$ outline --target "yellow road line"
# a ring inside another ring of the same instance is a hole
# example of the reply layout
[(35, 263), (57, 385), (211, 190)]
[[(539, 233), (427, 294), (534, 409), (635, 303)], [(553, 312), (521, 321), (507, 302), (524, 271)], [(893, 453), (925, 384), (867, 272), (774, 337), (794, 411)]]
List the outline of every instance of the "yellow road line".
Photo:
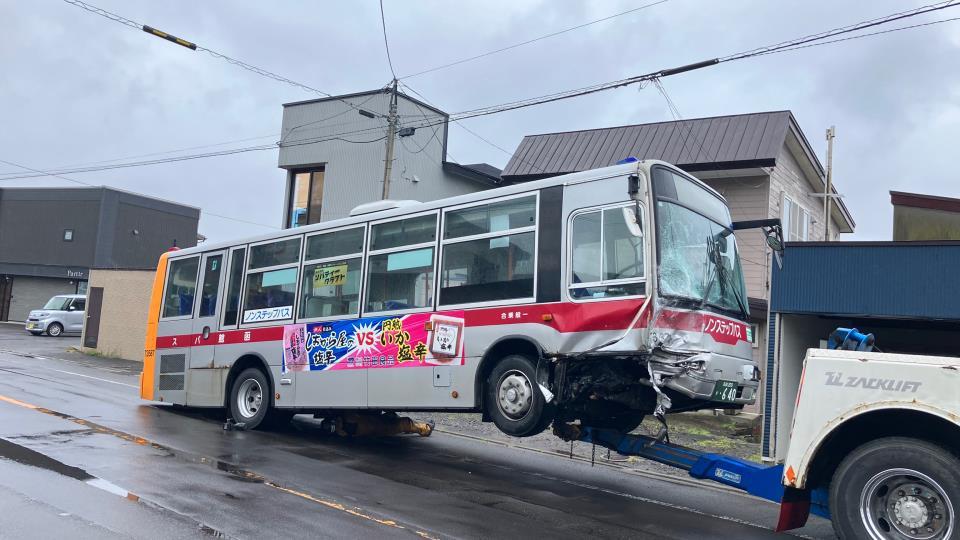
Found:
[[(381, 519), (363, 512), (361, 508), (350, 508), (338, 502), (322, 499), (303, 492), (284, 487), (256, 473), (237, 468), (229, 473), (251, 479), (257, 480), (269, 487), (322, 505), (329, 508), (366, 520), (397, 529), (407, 529), (393, 520)], [(60, 418), (93, 429), (98, 432), (114, 436), (123, 440), (145, 446), (150, 446), (156, 449), (168, 451), (177, 454), (172, 449), (144, 438), (123, 432), (63, 413), (28, 403), (6, 396), (0, 395), (0, 401)], [(410, 530), (421, 537), (430, 540), (439, 540), (423, 531)], [(215, 461), (201, 456), (199, 460), (206, 463)]]

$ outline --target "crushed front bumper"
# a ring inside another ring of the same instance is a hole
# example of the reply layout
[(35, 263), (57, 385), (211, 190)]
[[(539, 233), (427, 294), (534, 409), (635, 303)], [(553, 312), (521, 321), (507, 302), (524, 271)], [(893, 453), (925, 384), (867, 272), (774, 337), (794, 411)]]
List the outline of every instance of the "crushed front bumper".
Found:
[(650, 360), (653, 373), (662, 383), (662, 387), (673, 390), (689, 398), (710, 401), (720, 401), (714, 398), (719, 381), (729, 381), (736, 384), (736, 391), (721, 402), (736, 405), (747, 405), (755, 403), (760, 377), (759, 369), (753, 360), (724, 355), (712, 352), (704, 352), (689, 356), (680, 356), (660, 354), (654, 354)]

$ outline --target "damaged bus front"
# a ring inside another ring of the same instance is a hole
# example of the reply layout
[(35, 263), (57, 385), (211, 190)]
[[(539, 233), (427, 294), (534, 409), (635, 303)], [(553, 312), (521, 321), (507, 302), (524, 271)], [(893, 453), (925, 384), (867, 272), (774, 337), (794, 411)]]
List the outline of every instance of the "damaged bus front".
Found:
[[(597, 342), (556, 358), (552, 384), (557, 394), (557, 421), (564, 422), (578, 421), (586, 425), (625, 430), (635, 428), (645, 415), (713, 408), (740, 408), (755, 401), (761, 373), (752, 357), (752, 336), (746, 290), (734, 230), (742, 227), (732, 221), (725, 199), (708, 186), (663, 162), (638, 162), (636, 172), (629, 177), (627, 189), (633, 202), (634, 218), (625, 213), (625, 220), (641, 224), (642, 208), (648, 208), (647, 231), (636, 234), (637, 241), (645, 245), (651, 270), (644, 299), (626, 330), (612, 339), (593, 338)], [(779, 222), (775, 220), (748, 223), (749, 227), (765, 228), (771, 247), (779, 247)]]

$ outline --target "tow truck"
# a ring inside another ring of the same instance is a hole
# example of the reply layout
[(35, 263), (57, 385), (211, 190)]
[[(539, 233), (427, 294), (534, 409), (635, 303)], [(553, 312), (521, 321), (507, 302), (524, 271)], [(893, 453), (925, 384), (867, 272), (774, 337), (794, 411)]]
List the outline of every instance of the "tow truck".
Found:
[(839, 327), (830, 337), (828, 349), (808, 349), (799, 381), (786, 387), (798, 388), (786, 456), (780, 464), (760, 464), (721, 454), (706, 453), (670, 443), (663, 431), (655, 437), (573, 424), (555, 424), (555, 434), (566, 440), (577, 440), (601, 446), (624, 455), (645, 458), (687, 471), (694, 478), (714, 481), (781, 505), (776, 532), (803, 527), (810, 513), (829, 519), (840, 539), (909, 540), (944, 540), (960, 538), (957, 517), (960, 504), (960, 358), (873, 352), (873, 335)]

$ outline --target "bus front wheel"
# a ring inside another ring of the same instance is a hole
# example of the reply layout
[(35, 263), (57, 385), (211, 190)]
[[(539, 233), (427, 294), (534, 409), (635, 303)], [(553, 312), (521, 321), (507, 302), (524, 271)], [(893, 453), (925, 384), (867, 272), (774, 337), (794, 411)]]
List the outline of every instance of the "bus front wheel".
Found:
[(913, 540), (945, 540), (958, 537), (957, 513), (960, 509), (960, 459), (942, 447), (923, 440), (903, 437), (889, 437), (868, 442), (851, 452), (840, 465), (834, 475), (830, 488), (830, 510), (835, 531), (840, 539)]
[(500, 431), (510, 436), (523, 437), (535, 435), (545, 430), (554, 418), (554, 407), (547, 403), (536, 381), (536, 364), (529, 358), (522, 355), (509, 355), (500, 360), (493, 368), (487, 380), (485, 402), (486, 412)]

